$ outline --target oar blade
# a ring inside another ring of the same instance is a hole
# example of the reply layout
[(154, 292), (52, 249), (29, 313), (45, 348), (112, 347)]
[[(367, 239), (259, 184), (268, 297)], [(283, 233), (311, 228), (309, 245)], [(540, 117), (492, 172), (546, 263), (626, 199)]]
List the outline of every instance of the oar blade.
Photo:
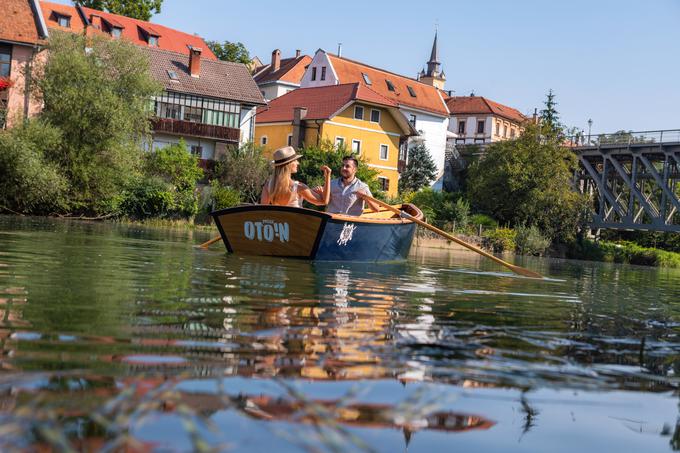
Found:
[(511, 265), (511, 270), (520, 275), (531, 278), (542, 279), (544, 278), (541, 274), (519, 266)]

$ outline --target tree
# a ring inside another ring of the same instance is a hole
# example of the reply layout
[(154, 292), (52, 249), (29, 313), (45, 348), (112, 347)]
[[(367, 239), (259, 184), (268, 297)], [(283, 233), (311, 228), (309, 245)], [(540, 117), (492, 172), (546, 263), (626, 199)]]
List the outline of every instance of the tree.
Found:
[(269, 174), (269, 164), (263, 155), (263, 148), (250, 143), (246, 143), (240, 147), (231, 147), (228, 151), (220, 160), (217, 164), (215, 170), (215, 177), (219, 182), (221, 186), (236, 190), (240, 193), (243, 201), (250, 203), (259, 203), (262, 188)]
[(399, 182), (399, 191), (417, 191), (423, 187), (427, 186), (435, 179), (437, 169), (429, 151), (424, 144), (419, 144), (409, 149), (409, 157), (406, 169), (401, 175)]
[(583, 223), (587, 205), (587, 199), (575, 191), (572, 185), (572, 177), (577, 164), (576, 156), (568, 149), (562, 146), (559, 137), (545, 137), (542, 126), (528, 124), (523, 134), (517, 139), (493, 143), (487, 149), (485, 157), (471, 166), (468, 181), (468, 196), (478, 210), (491, 215), (502, 223), (514, 225), (538, 226), (545, 234), (558, 241), (565, 241), (571, 239)]
[(110, 214), (116, 210), (115, 202), (128, 181), (140, 169), (142, 145), (149, 133), (151, 110), (149, 104), (151, 97), (161, 89), (150, 75), (148, 58), (142, 51), (124, 40), (111, 40), (104, 37), (87, 37), (75, 34), (54, 32), (50, 34), (48, 58), (42, 67), (36, 68), (36, 85), (44, 106), (41, 119), (60, 131), (61, 141), (45, 153), (45, 158), (56, 164), (69, 182), (69, 196), (72, 211), (100, 214)]
[(161, 12), (161, 6), (164, 0), (73, 0), (75, 4), (102, 11), (107, 11), (113, 13), (141, 20), (147, 21), (151, 18), (153, 14), (157, 14)]
[(215, 41), (206, 41), (208, 46), (218, 59), (225, 61), (240, 63), (248, 66), (251, 62), (251, 58), (248, 51), (245, 46), (245, 45), (240, 42), (235, 42), (225, 41), (222, 43)]
[(559, 115), (556, 109), (557, 104), (555, 101), (555, 95), (551, 89), (546, 96), (545, 107), (540, 113), (540, 123), (544, 134), (551, 137), (556, 137), (563, 134), (563, 127), (559, 120)]

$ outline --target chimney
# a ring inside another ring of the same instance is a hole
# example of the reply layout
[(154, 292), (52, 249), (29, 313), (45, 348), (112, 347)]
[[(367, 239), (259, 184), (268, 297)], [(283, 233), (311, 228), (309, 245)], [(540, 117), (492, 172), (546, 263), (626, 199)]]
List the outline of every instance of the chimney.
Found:
[(272, 53), (271, 65), (272, 71), (272, 72), (280, 70), (281, 54), (279, 49), (275, 49)]
[(191, 76), (196, 78), (200, 77), (201, 61), (201, 57), (202, 49), (197, 47), (190, 47), (189, 69)]
[(338, 57), (342, 57), (342, 43), (338, 43), (338, 47), (337, 54)]
[(295, 54), (295, 58), (299, 58), (301, 55), (301, 50), (299, 49), (297, 49)]
[(295, 107), (294, 110), (293, 127), (292, 146), (298, 148), (302, 148), (304, 145), (305, 132), (304, 121), (306, 117), (307, 113), (307, 108), (303, 107)]

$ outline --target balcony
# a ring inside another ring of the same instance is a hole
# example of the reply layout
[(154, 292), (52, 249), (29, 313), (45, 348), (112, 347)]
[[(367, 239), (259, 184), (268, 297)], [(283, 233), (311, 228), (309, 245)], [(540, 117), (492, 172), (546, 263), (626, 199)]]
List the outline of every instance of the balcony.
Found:
[(224, 141), (238, 143), (240, 140), (240, 129), (227, 127), (167, 118), (152, 118), (153, 131), (188, 137), (198, 137), (209, 138)]

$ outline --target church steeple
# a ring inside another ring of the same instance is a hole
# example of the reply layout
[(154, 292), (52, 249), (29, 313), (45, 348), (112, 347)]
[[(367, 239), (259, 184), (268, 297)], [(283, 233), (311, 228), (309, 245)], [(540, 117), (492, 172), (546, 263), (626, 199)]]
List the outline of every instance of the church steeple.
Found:
[(427, 63), (427, 71), (423, 70), (420, 74), (419, 80), (423, 83), (434, 86), (443, 90), (446, 78), (441, 68), (441, 62), (439, 61), (438, 42), (438, 31), (435, 31), (435, 35), (430, 57), (429, 61)]

